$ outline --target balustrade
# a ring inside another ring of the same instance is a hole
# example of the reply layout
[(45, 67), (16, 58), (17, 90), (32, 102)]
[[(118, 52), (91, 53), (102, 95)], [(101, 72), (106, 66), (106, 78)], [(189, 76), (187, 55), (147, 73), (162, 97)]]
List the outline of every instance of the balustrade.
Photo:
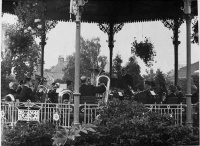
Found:
[[(22, 121), (31, 122), (39, 122), (41, 123), (47, 121), (54, 123), (56, 122), (60, 126), (66, 127), (70, 127), (73, 121), (74, 111), (74, 104), (70, 103), (64, 103), (60, 104), (52, 103), (37, 103), (27, 102), (23, 103), (17, 102), (2, 102), (1, 105), (1, 120), (3, 124), (7, 124), (12, 126), (16, 124), (18, 122), (24, 122)], [(159, 112), (162, 114), (170, 114), (175, 120), (177, 125), (178, 124), (182, 124), (185, 122), (186, 114), (186, 104), (173, 104), (169, 105), (165, 104), (147, 104), (145, 105), (149, 110), (150, 111), (155, 112)], [(79, 105), (80, 113), (80, 123), (92, 123), (95, 119), (98, 114), (98, 110), (99, 108), (98, 104), (88, 104), (84, 103), (86, 104), (81, 104)], [(59, 115), (58, 120), (55, 120), (54, 117), (55, 113)]]

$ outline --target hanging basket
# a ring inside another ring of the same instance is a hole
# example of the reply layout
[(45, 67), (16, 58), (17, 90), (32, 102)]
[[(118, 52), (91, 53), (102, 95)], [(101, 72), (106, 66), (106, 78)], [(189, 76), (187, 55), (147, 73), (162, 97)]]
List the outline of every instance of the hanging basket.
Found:
[(130, 45), (132, 45), (131, 49), (131, 53), (136, 55), (136, 56), (141, 58), (143, 60), (147, 67), (151, 67), (153, 65), (154, 57), (155, 55), (156, 57), (156, 53), (154, 49), (154, 45), (151, 43), (149, 39), (145, 37), (145, 40), (140, 42), (139, 44), (136, 39), (135, 41), (134, 39), (134, 42)]

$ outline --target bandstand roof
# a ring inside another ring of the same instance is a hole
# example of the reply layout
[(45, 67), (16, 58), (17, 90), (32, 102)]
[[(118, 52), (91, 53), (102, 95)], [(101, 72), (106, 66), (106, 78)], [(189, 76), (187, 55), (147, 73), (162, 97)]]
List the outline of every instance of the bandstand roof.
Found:
[[(82, 22), (93, 23), (123, 23), (141, 22), (150, 21), (156, 21), (168, 19), (172, 19), (178, 17), (183, 17), (183, 11), (182, 9), (184, 6), (183, 0), (88, 0), (84, 7), (84, 11), (82, 15)], [(70, 9), (70, 0), (42, 0), (47, 3), (47, 7), (45, 13), (46, 19), (51, 20), (65, 21), (66, 22), (70, 20), (69, 7)], [(14, 1), (17, 5), (18, 0), (2, 0), (2, 9), (3, 13), (7, 13), (14, 14)], [(197, 0), (192, 2), (192, 14), (197, 15)], [(74, 19), (74, 16), (71, 17)]]

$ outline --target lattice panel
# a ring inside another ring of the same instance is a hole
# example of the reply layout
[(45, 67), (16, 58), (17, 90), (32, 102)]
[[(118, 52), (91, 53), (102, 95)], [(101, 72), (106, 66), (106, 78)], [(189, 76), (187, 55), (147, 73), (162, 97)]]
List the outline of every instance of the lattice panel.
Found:
[(25, 121), (39, 121), (39, 110), (32, 110), (22, 109), (24, 110), (20, 109), (18, 111), (18, 120)]

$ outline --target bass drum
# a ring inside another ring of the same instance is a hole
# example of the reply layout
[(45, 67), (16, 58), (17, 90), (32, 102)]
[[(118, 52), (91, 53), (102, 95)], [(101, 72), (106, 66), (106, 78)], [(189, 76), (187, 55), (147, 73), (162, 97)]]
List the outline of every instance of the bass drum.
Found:
[(58, 95), (58, 103), (62, 104), (63, 103), (68, 103), (68, 102), (72, 103), (73, 101), (73, 92), (71, 90), (65, 89), (61, 91), (60, 91)]

